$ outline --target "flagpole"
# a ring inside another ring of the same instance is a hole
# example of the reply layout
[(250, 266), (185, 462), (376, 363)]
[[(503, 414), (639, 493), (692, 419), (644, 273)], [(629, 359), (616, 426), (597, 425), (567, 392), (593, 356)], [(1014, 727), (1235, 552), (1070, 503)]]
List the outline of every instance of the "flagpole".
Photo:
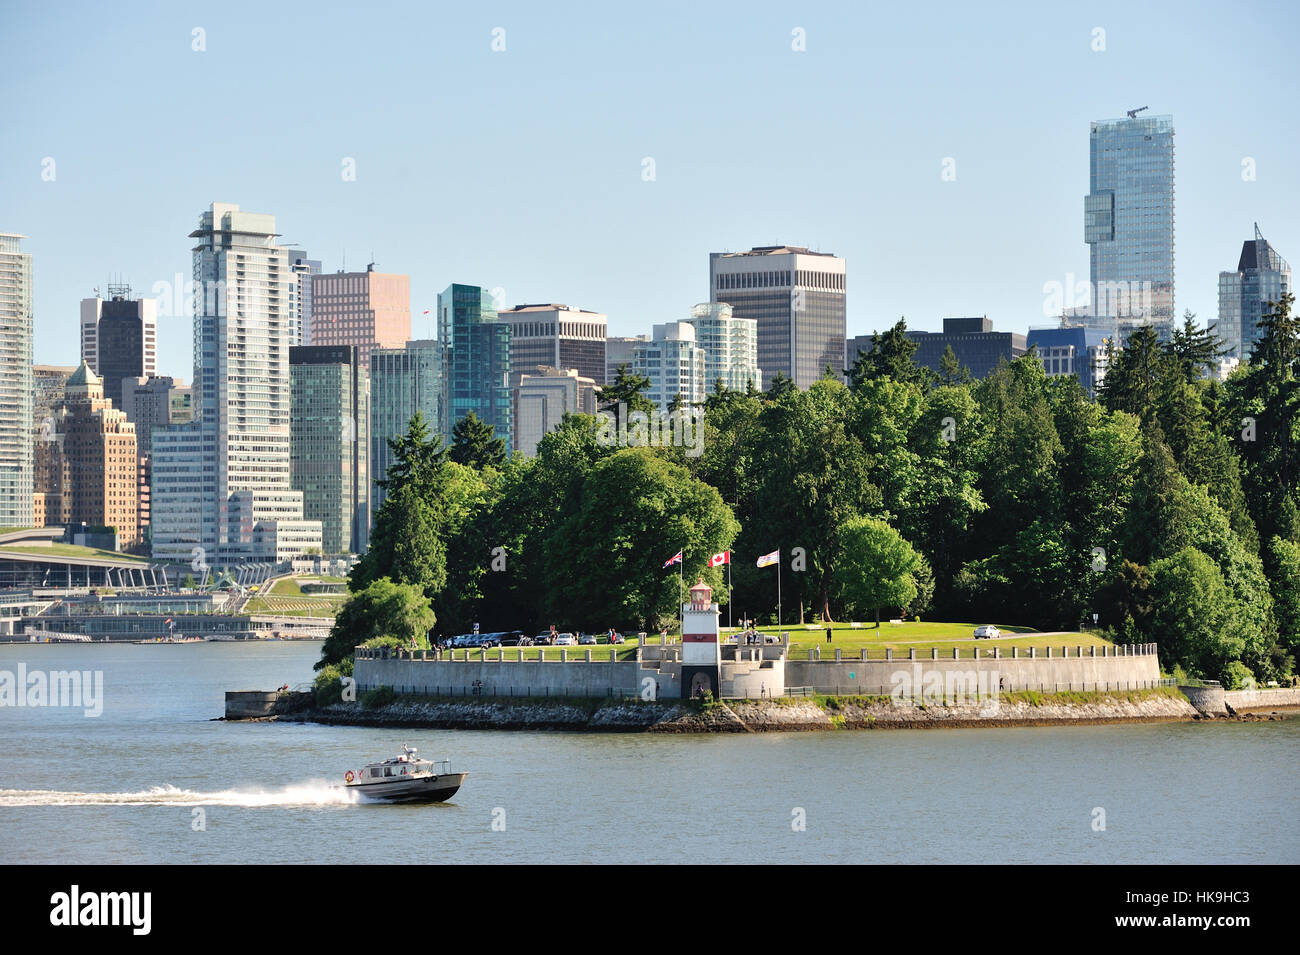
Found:
[(729, 551), (727, 552), (728, 580), (728, 609), (729, 625), (728, 629), (734, 629), (732, 602), (731, 565), (731, 555)]
[(779, 629), (781, 625), (781, 560), (780, 551), (778, 551), (778, 621), (777, 626), (779, 638)]
[(682, 559), (678, 561), (679, 571), (679, 617), (682, 640), (684, 641), (684, 602), (682, 599), (684, 587), (684, 545), (679, 552)]

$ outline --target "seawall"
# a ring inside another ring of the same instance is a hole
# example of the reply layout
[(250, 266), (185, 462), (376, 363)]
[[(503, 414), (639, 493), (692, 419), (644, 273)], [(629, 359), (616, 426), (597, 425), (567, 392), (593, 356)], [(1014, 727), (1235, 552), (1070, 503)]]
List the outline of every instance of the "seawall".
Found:
[(1084, 725), (1105, 723), (1190, 721), (1200, 717), (1196, 710), (1176, 689), (1165, 688), (1101, 694), (1017, 694), (1010, 698), (945, 705), (931, 701), (924, 705), (869, 698), (794, 699), (731, 701), (703, 708), (686, 702), (601, 699), (426, 699), (410, 697), (369, 710), (359, 703), (343, 703), (275, 717), (280, 720), (346, 725), (471, 729), (545, 729), (614, 732), (744, 732), (997, 726)]

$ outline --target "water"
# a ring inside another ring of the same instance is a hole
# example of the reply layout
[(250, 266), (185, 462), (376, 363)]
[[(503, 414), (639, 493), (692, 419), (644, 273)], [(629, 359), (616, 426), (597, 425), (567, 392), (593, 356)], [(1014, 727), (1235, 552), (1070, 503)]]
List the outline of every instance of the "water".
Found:
[[(64, 708), (0, 708), (0, 858), (9, 863), (775, 862), (1010, 863), (1300, 862), (1293, 766), (1300, 751), (1300, 721), (1039, 728), (677, 736), (584, 733), (402, 730), (218, 721), (226, 689), (266, 689), (310, 680), (318, 643), (212, 643), (174, 646), (0, 645), (0, 669), (102, 669), (105, 703), (98, 719)], [(471, 774), (451, 803), (416, 806), (356, 805), (337, 787), (347, 769), (397, 753), (404, 742)], [(1093, 831), (1094, 808), (1105, 809), (1105, 831)], [(207, 828), (195, 830), (197, 809)]]

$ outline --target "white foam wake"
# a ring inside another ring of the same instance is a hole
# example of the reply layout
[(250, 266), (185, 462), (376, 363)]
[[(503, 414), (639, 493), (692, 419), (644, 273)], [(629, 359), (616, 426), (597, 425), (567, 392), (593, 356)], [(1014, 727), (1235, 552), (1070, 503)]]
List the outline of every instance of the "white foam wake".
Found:
[(321, 781), (308, 781), (277, 789), (232, 789), (213, 792), (198, 792), (169, 785), (157, 786), (138, 792), (104, 793), (0, 789), (0, 808), (35, 806), (87, 806), (110, 805), (137, 806), (198, 806), (285, 807), (349, 805), (356, 803), (355, 794), (338, 785)]

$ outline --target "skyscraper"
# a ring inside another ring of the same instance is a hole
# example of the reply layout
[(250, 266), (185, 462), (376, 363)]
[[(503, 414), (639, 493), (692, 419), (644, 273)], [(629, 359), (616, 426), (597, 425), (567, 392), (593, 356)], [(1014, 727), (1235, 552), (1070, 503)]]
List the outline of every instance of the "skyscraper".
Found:
[(0, 232), (0, 527), (27, 527), (32, 525), (34, 482), (33, 433), (33, 330), (32, 257), (21, 250), (22, 234)]
[(45, 494), (47, 524), (83, 523), (96, 527), (113, 527), (117, 533), (117, 547), (127, 549), (138, 540), (138, 461), (135, 428), (124, 412), (113, 407), (104, 392), (103, 383), (84, 361), (66, 383), (64, 404), (55, 412), (53, 432), (47, 437), (39, 490)]
[(320, 544), (320, 523), (303, 519), (301, 493), (291, 488), (290, 423), (289, 319), (293, 308), (293, 279), (286, 250), (275, 244), (275, 217), (242, 211), (232, 203), (213, 203), (193, 233), (193, 272), (196, 288), (194, 326), (194, 425), (153, 431), (152, 542), (156, 558), (229, 562), (244, 560), (283, 561)]
[(607, 318), (604, 314), (557, 304), (529, 304), (498, 312), (498, 320), (511, 325), (510, 364), (512, 373), (523, 373), (535, 368), (576, 369), (580, 376), (602, 381), (605, 373)]
[(845, 368), (846, 314), (846, 260), (830, 254), (814, 252), (797, 246), (755, 247), (746, 253), (710, 253), (710, 302), (731, 304), (734, 317), (758, 320), (758, 364), (764, 375), (763, 389), (777, 372), (783, 373), (804, 389), (822, 376), (828, 364), (838, 375)]
[(597, 412), (597, 399), (600, 389), (594, 379), (580, 375), (576, 369), (570, 368), (562, 371), (554, 368), (536, 367), (531, 373), (511, 372), (514, 395), (514, 448), (528, 457), (534, 457), (539, 442), (548, 433), (560, 425), (565, 414), (579, 413), (593, 415)]
[(706, 394), (712, 393), (718, 381), (731, 391), (746, 391), (751, 384), (756, 388), (760, 387), (762, 375), (757, 362), (757, 323), (754, 319), (735, 318), (732, 306), (724, 303), (703, 303), (693, 307), (688, 322), (695, 328), (697, 345), (705, 352), (706, 364), (704, 386)]
[(406, 433), (411, 420), (417, 411), (421, 412), (432, 434), (441, 435), (446, 432), (445, 414), (442, 410), (442, 360), (440, 344), (435, 339), (407, 341), (403, 347), (395, 349), (372, 349), (370, 353), (370, 444), (371, 516), (382, 506), (385, 493), (375, 482), (385, 479), (393, 457), (387, 442)]
[(81, 358), (102, 381), (104, 393), (117, 409), (122, 410), (122, 382), (124, 378), (153, 377), (157, 370), (157, 300), (150, 298), (130, 299), (131, 288), (124, 285), (109, 285), (107, 301), (97, 295), (81, 301)]
[(509, 323), (498, 321), (492, 295), (481, 287), (453, 284), (438, 296), (439, 340), (442, 350), (443, 410), (448, 441), (455, 425), (471, 411), (494, 427), (496, 437), (503, 438), (509, 454), (513, 439), (511, 390), (509, 382), (511, 331)]
[(1137, 109), (1126, 118), (1092, 122), (1090, 140), (1090, 192), (1085, 198), (1084, 239), (1090, 247), (1090, 271), (1093, 299), (1091, 324), (1121, 336), (1141, 325), (1154, 325), (1162, 338), (1172, 331), (1174, 320), (1174, 134), (1172, 116), (1137, 116)]
[(308, 346), (290, 348), (290, 367), (292, 379), (292, 486), (303, 494), (304, 518), (321, 521), (323, 550), (332, 555), (364, 552), (369, 530), (369, 372), (359, 363), (357, 346)]
[(1248, 360), (1260, 336), (1259, 322), (1263, 314), (1271, 310), (1270, 305), (1292, 289), (1290, 266), (1265, 239), (1256, 223), (1254, 239), (1244, 242), (1236, 271), (1219, 273), (1219, 319), (1214, 332), (1223, 340), (1228, 358)]
[(323, 273), (311, 277), (311, 312), (309, 333), (305, 340), (312, 346), (353, 345), (358, 347), (362, 365), (368, 364), (370, 350), (374, 347), (399, 348), (411, 337), (410, 276), (373, 271), (373, 264), (364, 272)]

